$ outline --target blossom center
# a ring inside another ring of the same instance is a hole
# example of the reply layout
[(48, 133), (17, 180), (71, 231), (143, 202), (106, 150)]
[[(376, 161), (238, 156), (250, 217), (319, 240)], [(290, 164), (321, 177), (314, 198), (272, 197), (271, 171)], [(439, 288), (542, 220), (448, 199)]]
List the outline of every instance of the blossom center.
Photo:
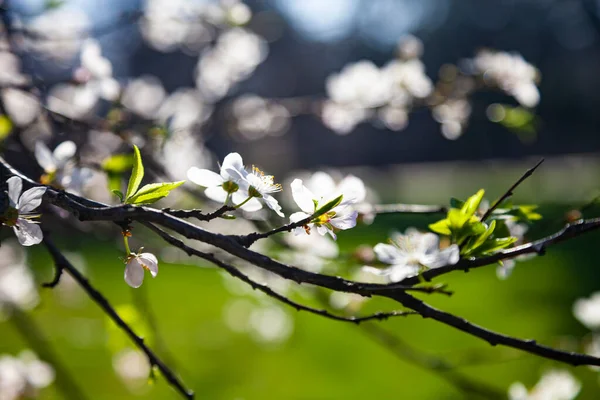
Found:
[(264, 172), (255, 166), (252, 166), (252, 173), (248, 175), (247, 180), (250, 185), (249, 192), (250, 197), (261, 197), (265, 194), (268, 194), (278, 192), (282, 190), (281, 184), (274, 183), (274, 175), (265, 175)]
[(10, 227), (12, 227), (16, 225), (19, 216), (18, 211), (16, 208), (12, 207), (8, 207), (4, 214), (0, 217), (0, 219), (1, 223)]

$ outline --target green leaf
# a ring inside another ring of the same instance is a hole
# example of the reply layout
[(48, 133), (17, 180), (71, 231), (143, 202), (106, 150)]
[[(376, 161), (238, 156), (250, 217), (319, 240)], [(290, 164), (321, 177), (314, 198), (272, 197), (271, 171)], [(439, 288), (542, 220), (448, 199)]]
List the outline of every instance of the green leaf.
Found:
[(106, 172), (111, 173), (120, 174), (132, 168), (134, 159), (132, 155), (128, 154), (117, 154), (105, 159), (102, 163), (102, 169)]
[(182, 185), (185, 181), (177, 181), (179, 182), (156, 183), (152, 184), (148, 184), (144, 186), (134, 195), (128, 198), (126, 201), (127, 204), (150, 204), (155, 202), (169, 195), (172, 190)]
[(119, 190), (114, 189), (110, 191), (117, 196), (121, 200), (119, 201), (124, 202), (124, 197), (123, 193)]
[(461, 212), (469, 217), (473, 216), (479, 207), (484, 195), (485, 191), (481, 188), (476, 194), (468, 198), (461, 209)]
[(472, 220), (463, 226), (460, 232), (462, 237), (473, 236), (478, 236), (482, 234), (487, 230), (487, 226), (483, 223), (478, 220)]
[(330, 201), (315, 211), (315, 212), (312, 217), (316, 218), (332, 210), (332, 209), (340, 204), (343, 198), (343, 195), (339, 195), (338, 197)]
[(135, 145), (133, 145), (134, 149), (134, 160), (133, 167), (130, 179), (128, 185), (126, 195), (126, 199), (129, 200), (136, 193), (143, 178), (144, 174), (144, 169), (139, 148)]
[(450, 204), (452, 208), (454, 208), (461, 209), (465, 203), (464, 201), (455, 198), (451, 198), (450, 200)]
[(445, 219), (438, 221), (429, 225), (429, 229), (434, 232), (439, 234), (446, 235), (450, 236), (452, 233), (449, 226), (449, 221), (448, 219)]
[(449, 228), (453, 231), (457, 231), (461, 229), (464, 225), (471, 217), (465, 214), (461, 210), (457, 209), (450, 209), (447, 215), (447, 218), (449, 222)]
[(477, 253), (483, 255), (492, 253), (510, 246), (516, 242), (519, 239), (515, 237), (507, 237), (494, 239), (489, 240), (484, 243), (477, 249)]
[(490, 224), (488, 228), (481, 234), (478, 236), (465, 254), (467, 254), (475, 250), (483, 244), (490, 236), (494, 231), (496, 227), (496, 222), (494, 219)]

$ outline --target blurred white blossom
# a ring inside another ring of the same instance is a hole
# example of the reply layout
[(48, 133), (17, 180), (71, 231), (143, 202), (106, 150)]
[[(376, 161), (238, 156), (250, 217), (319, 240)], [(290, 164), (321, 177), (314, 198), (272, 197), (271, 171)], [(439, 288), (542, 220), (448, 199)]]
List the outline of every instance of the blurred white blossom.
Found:
[(285, 107), (273, 101), (267, 101), (266, 99), (253, 95), (242, 95), (234, 100), (231, 109), (235, 122), (235, 131), (239, 133), (244, 139), (251, 140), (259, 139), (268, 135), (278, 135), (286, 132), (290, 125), (290, 113)]
[(92, 169), (77, 167), (74, 158), (77, 148), (74, 142), (70, 141), (65, 141), (61, 143), (52, 151), (42, 142), (38, 141), (35, 146), (35, 155), (37, 163), (44, 169), (45, 175), (41, 178), (41, 182), (45, 184), (55, 184), (76, 194), (80, 194), (88, 181), (92, 174)]
[(435, 120), (441, 124), (441, 131), (444, 137), (451, 140), (454, 140), (461, 136), (467, 123), (471, 113), (471, 106), (467, 99), (461, 98), (451, 99), (446, 100), (442, 103), (433, 107), (432, 113)]
[(144, 387), (147, 385), (148, 378), (150, 374), (150, 365), (147, 356), (138, 350), (126, 349), (113, 355), (113, 367), (118, 376), (132, 389)]
[(202, 54), (198, 62), (196, 80), (196, 85), (206, 98), (211, 101), (215, 101), (225, 96), (234, 85), (247, 78), (266, 57), (268, 50), (267, 44), (262, 38), (251, 32), (241, 28), (233, 28), (223, 33), (218, 39), (214, 47)]
[(521, 55), (498, 51), (486, 50), (481, 50), (469, 63), (474, 70), (473, 72), (481, 75), (487, 84), (498, 87), (513, 97), (522, 105), (526, 107), (534, 107), (539, 103), (540, 95), (537, 86), (537, 82), (539, 78), (539, 72), (535, 67), (523, 59)]
[(526, 387), (520, 382), (513, 383), (508, 390), (508, 396), (509, 400), (572, 400), (579, 394), (581, 387), (580, 382), (576, 379), (566, 370), (550, 370), (543, 375), (536, 385), (529, 392)]
[(600, 328), (600, 292), (595, 292), (588, 298), (581, 298), (576, 301), (573, 306), (573, 314), (583, 325), (592, 330)]
[(36, 355), (31, 350), (25, 350), (20, 353), (17, 358), (7, 354), (0, 356), (0, 400), (16, 400), (37, 397), (39, 390), (48, 386), (54, 381), (55, 375), (53, 368), (47, 363), (38, 359)]
[(80, 57), (81, 67), (75, 73), (75, 79), (85, 85), (85, 90), (92, 92), (99, 98), (111, 101), (115, 101), (119, 97), (121, 88), (119, 84), (113, 77), (112, 64), (107, 58), (103, 57), (100, 45), (95, 39), (87, 39), (83, 44)]
[(39, 116), (41, 109), (39, 99), (34, 95), (28, 92), (12, 88), (8, 88), (1, 91), (5, 111), (10, 117), (12, 122), (16, 125), (25, 127), (29, 125)]
[(370, 61), (364, 60), (345, 66), (340, 72), (330, 75), (326, 81), (326, 87), (328, 98), (324, 103), (321, 114), (324, 124), (338, 133), (345, 134), (351, 131), (358, 124), (376, 115), (390, 130), (402, 130), (407, 124), (407, 115), (415, 100), (424, 99), (433, 92), (433, 84), (426, 74), (424, 65), (419, 59), (406, 57), (406, 59), (395, 59), (380, 68)]
[(26, 254), (22, 247), (18, 245), (14, 239), (3, 241), (0, 247), (0, 319), (7, 317), (10, 313), (11, 307), (17, 307), (22, 310), (29, 310), (36, 306), (39, 301), (39, 297), (36, 284), (27, 264)]
[(73, 58), (79, 49), (81, 43), (80, 38), (85, 37), (90, 27), (90, 22), (88, 16), (81, 9), (73, 7), (60, 7), (55, 9), (49, 10), (40, 14), (27, 23), (27, 28), (30, 34), (24, 37), (24, 44), (28, 51), (37, 52), (39, 56), (42, 56), (53, 61), (66, 64)]
[(166, 93), (160, 80), (154, 76), (146, 75), (133, 80), (127, 84), (123, 94), (122, 101), (123, 105), (135, 113), (145, 118), (153, 119), (166, 96)]

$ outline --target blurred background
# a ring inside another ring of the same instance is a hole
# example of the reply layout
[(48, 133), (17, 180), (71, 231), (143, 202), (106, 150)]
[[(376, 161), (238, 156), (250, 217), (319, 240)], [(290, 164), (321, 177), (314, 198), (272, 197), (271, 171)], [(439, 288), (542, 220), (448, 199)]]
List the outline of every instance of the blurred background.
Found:
[[(27, 175), (103, 202), (117, 203), (108, 189), (122, 189), (131, 167), (131, 143), (141, 147), (149, 181), (185, 179), (189, 167), (212, 168), (234, 150), (284, 183), (284, 209), (293, 210), (285, 191), (293, 177), (323, 169), (338, 179), (349, 173), (364, 179), (371, 203), (414, 203), (447, 205), (450, 197), (464, 199), (483, 187), (492, 202), (543, 156), (545, 164), (517, 190), (514, 202), (539, 204), (544, 219), (525, 231), (527, 241), (555, 232), (572, 219), (597, 216), (600, 138), (596, 131), (600, 123), (600, 1), (594, 0), (302, 0), (239, 1), (179, 0), (3, 0), (2, 7), (3, 36), (0, 57), (0, 134), (4, 158)], [(464, 376), (505, 397), (514, 381), (533, 387), (543, 373), (554, 368), (568, 369), (582, 385), (578, 399), (596, 399), (600, 394), (598, 372), (584, 367), (573, 368), (487, 344), (428, 320), (409, 318), (362, 326), (340, 323), (297, 312), (247, 288), (209, 266), (190, 259), (140, 230), (133, 242), (159, 255), (160, 275), (134, 290), (122, 281), (120, 233), (108, 225), (80, 223), (53, 209), (44, 209), (44, 223), (70, 258), (203, 399), (284, 399), (391, 398), (439, 399), (494, 398), (464, 385)], [(146, 360), (67, 276), (53, 291), (39, 286), (52, 278), (52, 265), (43, 248), (20, 249), (4, 228), (0, 265), (0, 353), (14, 357), (31, 348), (45, 364), (33, 363), (31, 353), (20, 357), (43, 378), (28, 382), (26, 396), (62, 400), (71, 389), (64, 376), (92, 399), (178, 398), (160, 376), (152, 379)], [(456, 295), (426, 297), (433, 305), (495, 330), (570, 350), (593, 351), (595, 335), (572, 314), (573, 302), (600, 289), (594, 248), (599, 236), (593, 233), (550, 249), (546, 256), (519, 262), (509, 279), (499, 280), (494, 266), (441, 278)], [(259, 249), (267, 254), (326, 273), (357, 277), (361, 264), (356, 251), (386, 240), (392, 232), (414, 227), (424, 230), (438, 217), (384, 216), (340, 234), (337, 243), (288, 244), (315, 258), (303, 257), (273, 242)], [(359, 301), (292, 285), (252, 271), (278, 291), (316, 306), (357, 314), (396, 307), (382, 300)], [(66, 174), (52, 175), (36, 153), (37, 142), (51, 150), (68, 140), (78, 148)], [(186, 190), (163, 201), (162, 207), (194, 208), (203, 194), (196, 185), (186, 183)], [(206, 227), (224, 233), (256, 230), (253, 224), (218, 220)], [(259, 223), (273, 222), (258, 214)]]

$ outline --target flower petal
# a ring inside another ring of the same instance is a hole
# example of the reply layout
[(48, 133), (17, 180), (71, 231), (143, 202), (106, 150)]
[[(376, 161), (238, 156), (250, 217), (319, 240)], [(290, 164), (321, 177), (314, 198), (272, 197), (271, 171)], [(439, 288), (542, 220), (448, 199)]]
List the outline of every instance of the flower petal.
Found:
[(11, 206), (16, 207), (22, 190), (22, 181), (20, 177), (14, 176), (7, 180), (8, 190), (8, 194), (11, 204)]
[(427, 254), (420, 257), (420, 262), (424, 265), (430, 268), (437, 268), (448, 265), (453, 265), (457, 263), (460, 257), (459, 253), (460, 253), (459, 247), (455, 244), (454, 244), (441, 251), (434, 253)]
[(221, 176), (226, 180), (232, 178), (235, 180), (243, 179), (247, 173), (244, 167), (242, 158), (239, 153), (230, 153), (225, 157), (221, 166)]
[(310, 216), (311, 215), (303, 212), (294, 212), (296, 213), (291, 214), (289, 218), (290, 218), (290, 222), (293, 223), (300, 221)]
[(38, 140), (35, 145), (34, 155), (39, 165), (43, 168), (45, 172), (54, 172), (57, 168), (56, 162), (52, 153), (46, 145), (42, 142)]
[(214, 186), (212, 187), (208, 187), (204, 192), (207, 197), (215, 202), (224, 203), (227, 197), (227, 192), (220, 186)]
[(330, 221), (331, 225), (338, 229), (344, 230), (352, 228), (356, 226), (356, 220), (358, 215), (357, 211), (346, 210), (339, 213)]
[(415, 252), (418, 254), (431, 255), (436, 254), (439, 250), (439, 238), (436, 234), (430, 233), (419, 234), (418, 232), (410, 235), (410, 239), (416, 248)]
[(218, 174), (212, 171), (205, 169), (201, 169), (196, 167), (192, 167), (187, 171), (187, 176), (190, 181), (200, 186), (207, 187), (213, 187), (221, 185), (224, 181), (222, 177)]
[(281, 210), (282, 210), (282, 208), (279, 204), (278, 202), (273, 196), (265, 194), (262, 198), (267, 206), (274, 211), (281, 217), (285, 217)]
[(66, 162), (73, 158), (76, 152), (77, 147), (73, 141), (68, 140), (63, 142), (57, 146), (54, 150), (53, 155), (58, 169), (64, 166)]
[(40, 206), (43, 196), (46, 191), (47, 187), (33, 187), (24, 192), (21, 196), (17, 205), (18, 213), (27, 213), (32, 211)]
[(315, 210), (315, 206), (313, 201), (315, 198), (314, 194), (307, 188), (303, 184), (302, 180), (296, 178), (291, 184), (292, 195), (294, 200), (300, 209), (304, 212), (309, 214), (313, 214)]
[(376, 254), (378, 259), (384, 263), (393, 264), (397, 264), (399, 260), (403, 260), (406, 258), (405, 253), (396, 247), (392, 245), (382, 243), (378, 243), (380, 244), (375, 245), (373, 249)]
[(361, 179), (351, 175), (349, 175), (340, 182), (337, 187), (335, 191), (339, 193), (343, 194), (343, 197), (341, 205), (354, 204), (364, 201), (366, 194), (366, 190), (363, 182)]
[(43, 238), (43, 234), (41, 229), (39, 225), (22, 218), (18, 218), (16, 224), (13, 228), (16, 235), (20, 244), (24, 246), (29, 246), (37, 244), (41, 242)]
[(158, 261), (155, 255), (151, 253), (142, 253), (138, 255), (138, 259), (141, 264), (149, 270), (153, 278), (158, 274)]
[(336, 186), (334, 181), (332, 177), (328, 174), (319, 170), (318, 172), (314, 173), (307, 182), (306, 185), (318, 198), (324, 198), (329, 200), (338, 196), (342, 193), (333, 192)]
[[(244, 211), (249, 212), (254, 212), (259, 210), (263, 208), (261, 202), (257, 198), (253, 198), (250, 200), (241, 207)], [(231, 197), (232, 203), (236, 205), (244, 202), (250, 196), (246, 192), (238, 190), (238, 191), (233, 193)]]
[(415, 264), (402, 264), (400, 265), (395, 265), (391, 267), (391, 271), (389, 276), (390, 282), (398, 282), (403, 280), (406, 278), (418, 275), (420, 270), (419, 266)]
[(141, 264), (137, 257), (135, 257), (130, 259), (127, 263), (125, 270), (124, 278), (127, 284), (133, 288), (137, 288), (141, 286), (143, 282), (144, 276), (144, 269)]

